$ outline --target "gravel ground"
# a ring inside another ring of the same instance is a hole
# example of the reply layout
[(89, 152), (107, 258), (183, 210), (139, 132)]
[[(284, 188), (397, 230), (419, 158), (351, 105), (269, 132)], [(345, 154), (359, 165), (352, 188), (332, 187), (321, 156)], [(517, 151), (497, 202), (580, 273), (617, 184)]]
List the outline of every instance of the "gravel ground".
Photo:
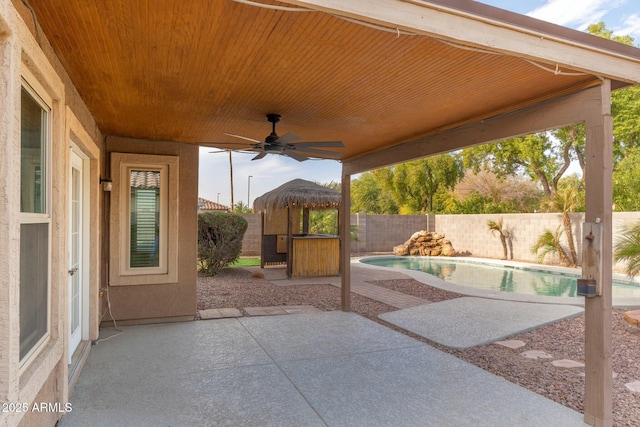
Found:
[[(528, 350), (541, 350), (553, 355), (553, 360), (568, 359), (584, 363), (584, 316), (579, 316), (509, 338), (525, 341), (526, 345), (516, 350), (493, 344), (462, 350), (449, 349), (396, 328), (392, 328), (413, 337), (573, 409), (583, 413), (584, 369), (565, 369), (553, 367), (549, 359), (536, 360), (524, 358), (521, 353)], [(340, 310), (340, 289), (327, 284), (282, 287), (274, 285), (262, 278), (253, 278), (249, 271), (239, 268), (225, 269), (218, 277), (200, 276), (198, 282), (198, 309), (234, 307), (241, 310), (245, 307), (289, 305), (312, 305), (323, 311)], [(640, 328), (630, 327), (622, 318), (623, 311), (613, 310), (613, 369), (616, 375), (613, 381), (613, 413), (615, 426), (640, 426), (640, 393), (632, 392), (625, 387), (626, 383), (640, 380)], [(456, 298), (461, 295), (427, 286), (412, 279), (374, 281), (370, 283), (435, 302)], [(391, 326), (377, 318), (379, 314), (396, 310), (390, 306), (352, 293), (352, 311), (386, 326)]]

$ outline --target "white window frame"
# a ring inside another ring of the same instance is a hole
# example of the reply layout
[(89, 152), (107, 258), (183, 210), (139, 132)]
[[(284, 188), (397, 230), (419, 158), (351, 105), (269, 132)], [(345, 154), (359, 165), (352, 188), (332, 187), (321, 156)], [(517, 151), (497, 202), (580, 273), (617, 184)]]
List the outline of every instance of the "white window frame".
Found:
[(23, 372), (30, 363), (39, 354), (51, 337), (51, 310), (52, 290), (51, 286), (52, 236), (51, 202), (52, 182), (52, 161), (51, 157), (52, 149), (52, 121), (53, 101), (37, 80), (24, 66), (22, 70), (21, 93), (24, 89), (46, 113), (44, 152), (44, 170), (41, 174), (41, 178), (44, 182), (43, 186), (45, 193), (44, 202), (45, 208), (43, 213), (22, 212), (20, 207), (20, 225), (27, 224), (47, 224), (47, 296), (46, 331), (43, 335), (29, 350), (25, 355), (20, 358), (19, 365), (20, 372)]
[[(125, 153), (111, 153), (113, 188), (111, 199), (111, 231), (110, 235), (111, 245), (111, 261), (109, 285), (116, 286), (178, 283), (178, 184), (179, 162), (177, 156), (148, 155)], [(132, 170), (153, 171), (160, 172), (160, 176), (159, 255), (159, 267), (130, 267), (131, 213), (130, 175)]]

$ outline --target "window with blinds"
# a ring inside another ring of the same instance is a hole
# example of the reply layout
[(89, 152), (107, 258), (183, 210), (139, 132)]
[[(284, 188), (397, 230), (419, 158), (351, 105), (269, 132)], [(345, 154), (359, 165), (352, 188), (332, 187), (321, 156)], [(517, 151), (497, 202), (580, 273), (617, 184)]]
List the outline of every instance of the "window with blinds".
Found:
[(178, 271), (178, 204), (179, 158), (175, 156), (112, 152), (111, 157), (112, 175), (114, 184), (111, 199), (111, 216), (114, 220), (110, 229), (110, 237), (112, 244), (110, 252), (110, 286), (120, 286), (176, 283)]
[(159, 255), (160, 251), (160, 171), (138, 170), (130, 170), (130, 229), (129, 268), (150, 267), (160, 267), (160, 261)]

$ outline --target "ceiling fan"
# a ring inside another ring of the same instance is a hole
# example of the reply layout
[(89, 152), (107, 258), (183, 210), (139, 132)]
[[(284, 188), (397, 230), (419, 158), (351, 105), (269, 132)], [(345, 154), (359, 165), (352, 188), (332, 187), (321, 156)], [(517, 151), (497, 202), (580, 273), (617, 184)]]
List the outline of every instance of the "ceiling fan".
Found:
[[(287, 156), (299, 161), (304, 161), (310, 158), (318, 158), (339, 159), (342, 154), (334, 151), (323, 150), (318, 148), (344, 148), (344, 144), (340, 141), (323, 141), (301, 142), (293, 143), (303, 138), (292, 133), (288, 133), (280, 137), (276, 132), (276, 123), (280, 121), (281, 116), (278, 114), (267, 114), (267, 118), (268, 122), (272, 123), (272, 132), (262, 141), (257, 140), (239, 135), (227, 133), (225, 135), (246, 140), (254, 143), (240, 150), (244, 151), (259, 152), (252, 160), (257, 160), (262, 158), (269, 154), (277, 154)], [(232, 143), (221, 143), (216, 145), (234, 144)]]

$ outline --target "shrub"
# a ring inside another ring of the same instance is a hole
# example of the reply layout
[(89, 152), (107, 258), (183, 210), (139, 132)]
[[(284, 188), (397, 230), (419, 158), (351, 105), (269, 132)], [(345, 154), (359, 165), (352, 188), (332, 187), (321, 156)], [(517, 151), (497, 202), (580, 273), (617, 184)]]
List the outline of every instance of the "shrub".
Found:
[(640, 222), (624, 225), (621, 231), (621, 235), (616, 243), (614, 247), (614, 257), (615, 261), (626, 261), (627, 263), (626, 272), (629, 277), (634, 277), (640, 274)]
[(239, 215), (229, 213), (205, 212), (198, 215), (198, 255), (201, 271), (206, 274), (212, 276), (217, 274), (224, 268), (238, 259), (242, 249), (242, 240), (248, 225), (247, 221), (243, 217)]

